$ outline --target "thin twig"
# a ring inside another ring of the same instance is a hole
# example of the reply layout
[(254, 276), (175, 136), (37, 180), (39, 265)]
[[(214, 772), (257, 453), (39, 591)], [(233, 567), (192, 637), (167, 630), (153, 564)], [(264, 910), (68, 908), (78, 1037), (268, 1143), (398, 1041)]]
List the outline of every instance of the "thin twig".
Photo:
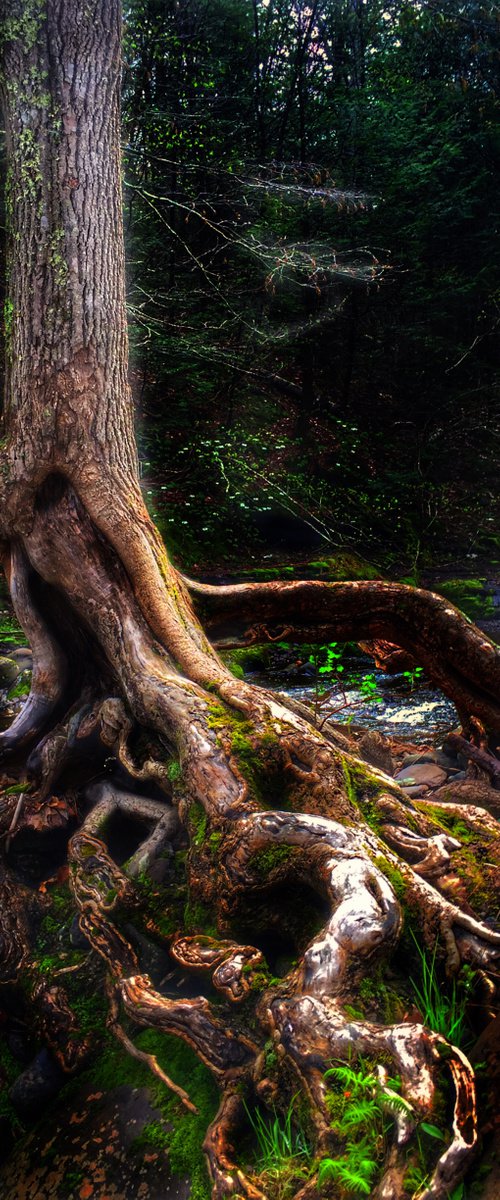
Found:
[(8, 851), (10, 847), (11, 841), (20, 817), (25, 797), (25, 792), (21, 792), (19, 795), (15, 810), (9, 827), (7, 833), (5, 843), (5, 850)]
[(107, 1022), (108, 1026), (130, 1055), (146, 1065), (156, 1077), (160, 1079), (170, 1090), (176, 1094), (187, 1109), (196, 1115), (198, 1111), (183, 1088), (173, 1082), (160, 1066), (155, 1056), (137, 1048), (118, 1022), (118, 1002), (113, 986), (109, 982), (107, 989), (110, 1002), (110, 1010)]

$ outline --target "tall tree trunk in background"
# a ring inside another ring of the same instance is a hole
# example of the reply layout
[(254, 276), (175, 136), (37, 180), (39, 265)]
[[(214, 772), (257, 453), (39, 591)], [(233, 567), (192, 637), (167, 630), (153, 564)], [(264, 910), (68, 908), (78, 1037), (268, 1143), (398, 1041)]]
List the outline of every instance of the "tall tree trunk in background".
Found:
[[(364, 977), (397, 949), (402, 924), (401, 889), (422, 927), (439, 930), (450, 972), (466, 961), (487, 974), (499, 952), (500, 936), (478, 915), (449, 902), (441, 885), (456, 843), (427, 811), (414, 809), (386, 776), (365, 770), (341, 737), (315, 730), (308, 715), (232, 676), (208, 640), (193, 609), (187, 583), (175, 571), (145, 508), (140, 489), (128, 380), (119, 144), (120, 12), (117, 0), (9, 0), (3, 28), (3, 93), (8, 147), (8, 362), (0, 517), (3, 556), (16, 611), (33, 649), (33, 689), (18, 718), (0, 738), (0, 750), (7, 762), (29, 749), (26, 812), (34, 803), (39, 825), (53, 786), (92, 731), (128, 772), (129, 792), (105, 781), (69, 845), (72, 894), (82, 930), (102, 964), (116, 1030), (118, 1003), (128, 1018), (183, 1037), (210, 1068), (222, 1091), (221, 1107), (205, 1141), (215, 1196), (265, 1197), (267, 1182), (242, 1170), (231, 1142), (248, 1103), (303, 1091), (315, 1152), (328, 1153), (333, 1137), (323, 1074), (329, 1060), (365, 1054), (379, 1064), (380, 1089), (387, 1088), (387, 1059), (401, 1076), (406, 1107), (380, 1166), (379, 1196), (392, 1200), (403, 1196), (409, 1138), (422, 1117), (432, 1112), (436, 1082), (449, 1069), (453, 1083), (453, 1128), (429, 1175), (425, 1197), (443, 1198), (461, 1177), (477, 1144), (473, 1070), (460, 1051), (449, 1047), (441, 1065), (442, 1036), (426, 1032), (418, 1021), (387, 1024), (376, 1003), (370, 1020), (345, 1015)], [(219, 594), (192, 585), (200, 609), (237, 620), (239, 603), (247, 637), (266, 640), (283, 604), (291, 628), (295, 606), (305, 638), (320, 624), (355, 628), (413, 639), (448, 691), (498, 728), (499, 653), (443, 601), (408, 588), (398, 592), (402, 614), (386, 584), (358, 585), (274, 586)], [(196, 926), (167, 938), (170, 956), (186, 970), (207, 973), (218, 996), (217, 1006), (204, 997), (170, 999), (152, 987), (122, 926), (138, 873), (147, 871), (182, 828), (189, 843), (186, 887)], [(253, 944), (252, 905), (263, 906), (274, 937), (280, 939), (283, 916), (276, 898), (303, 888), (317, 893), (323, 928), (296, 932), (296, 959), (280, 980), (271, 975), (259, 946), (240, 944), (244, 925)], [(26, 893), (6, 861), (2, 882), (0, 978), (21, 985), (33, 954)], [(35, 993), (45, 1004), (42, 1029), (66, 1071), (81, 1057), (68, 1001), (47, 977)], [(108, 819), (116, 812), (141, 820), (150, 831), (124, 868), (116, 867), (105, 842)], [(476, 809), (461, 814), (487, 845), (486, 877), (493, 852), (488, 816)], [(19, 810), (16, 795), (3, 796), (0, 823), (11, 838)], [(318, 1195), (314, 1168), (296, 1183), (296, 1196)], [(208, 911), (218, 936), (207, 935), (200, 913)], [(263, 1051), (270, 1037), (278, 1050), (272, 1063)], [(373, 619), (359, 617), (359, 596)], [(152, 798), (143, 795), (146, 782), (156, 789)]]

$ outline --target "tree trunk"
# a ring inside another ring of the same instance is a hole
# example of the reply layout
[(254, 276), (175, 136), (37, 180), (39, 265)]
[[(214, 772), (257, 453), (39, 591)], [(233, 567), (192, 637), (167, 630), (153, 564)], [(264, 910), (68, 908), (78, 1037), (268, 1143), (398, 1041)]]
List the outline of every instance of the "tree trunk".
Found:
[[(293, 1195), (316, 1197), (318, 1158), (347, 1152), (330, 1119), (326, 1068), (332, 1060), (373, 1062), (378, 1092), (395, 1114), (391, 1134), (378, 1156), (375, 1195), (391, 1200), (404, 1196), (404, 1170), (417, 1156), (415, 1129), (435, 1104), (436, 1087), (450, 1077), (453, 1119), (441, 1157), (434, 1156), (422, 1197), (447, 1196), (466, 1170), (477, 1142), (473, 1069), (463, 1053), (416, 1019), (388, 1021), (376, 996), (366, 1016), (359, 1012), (361, 982), (399, 951), (403, 904), (419, 934), (438, 944), (450, 973), (466, 961), (488, 981), (500, 948), (500, 937), (480, 913), (448, 900), (450, 856), (459, 845), (435, 815), (411, 806), (393, 782), (342, 751), (333, 734), (322, 735), (272, 694), (233, 678), (208, 640), (191, 604), (188, 586), (173, 568), (141, 498), (128, 383), (119, 154), (120, 13), (116, 0), (48, 0), (47, 10), (10, 0), (4, 28), (3, 90), (8, 150), (9, 334), (1, 524), (3, 555), (14, 605), (33, 650), (32, 692), (19, 716), (0, 738), (0, 751), (25, 782), (23, 801), (5, 791), (0, 817), (7, 840), (2, 888), (2, 981), (29, 994), (42, 1036), (65, 1071), (74, 1071), (89, 1051), (66, 991), (38, 969), (34, 917), (42, 901), (9, 868), (9, 845), (22, 828), (51, 828), (55, 785), (61, 790), (76, 760), (85, 799), (68, 850), (72, 896), (83, 935), (100, 962), (110, 1001), (110, 1026), (129, 1053), (138, 1053), (118, 1017), (171, 1033), (187, 1042), (212, 1072), (222, 1092), (220, 1109), (205, 1138), (214, 1197), (277, 1195), (271, 1173), (241, 1164), (234, 1140), (245, 1119), (243, 1102), (287, 1106), (299, 1088), (312, 1144), (308, 1170), (290, 1172)], [(183, 929), (153, 935), (167, 943), (171, 961), (210, 980), (210, 996), (172, 999), (150, 983), (127, 932), (129, 908), (142, 904), (137, 880), (146, 879), (166, 848), (187, 847)], [(496, 715), (486, 664), (493, 654), (485, 644), (478, 660), (475, 634), (449, 607), (445, 638), (457, 636), (478, 668), (466, 677), (479, 716)], [(298, 599), (304, 637), (318, 621), (317, 594), (293, 593), (280, 586), (253, 596), (266, 622)], [(114, 816), (137, 821), (144, 830), (134, 854), (119, 868), (106, 843)], [(494, 849), (487, 815), (464, 809), (463, 817), (487, 853), (483, 869), (489, 880)], [(84, 789), (95, 768), (97, 734), (101, 748), (128, 772)], [(281, 976), (272, 976), (264, 949), (283, 935), (295, 952)], [(374, 616), (361, 625), (387, 637), (393, 626), (377, 616), (386, 585), (370, 585)], [(433, 659), (433, 622), (415, 632), (415, 647)], [(313, 930), (287, 910), (300, 897), (317, 918)], [(401, 1076), (402, 1101), (392, 1109), (387, 1063)], [(172, 1085), (150, 1054), (152, 1072)], [(346, 610), (360, 585), (347, 585)], [(423, 608), (435, 617), (435, 604), (424, 595)], [(90, 739), (91, 766), (80, 766)], [(26, 779), (19, 756), (29, 750)]]

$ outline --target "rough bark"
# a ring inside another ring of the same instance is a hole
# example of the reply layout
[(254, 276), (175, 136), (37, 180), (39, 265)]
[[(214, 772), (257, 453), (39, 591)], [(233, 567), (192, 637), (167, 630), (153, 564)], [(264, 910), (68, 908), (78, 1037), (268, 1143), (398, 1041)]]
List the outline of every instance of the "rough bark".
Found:
[[(396, 1121), (375, 1194), (386, 1200), (402, 1198), (405, 1157), (419, 1121), (433, 1112), (436, 1087), (449, 1074), (453, 1115), (445, 1149), (432, 1163), (423, 1196), (439, 1200), (460, 1180), (477, 1147), (474, 1071), (461, 1051), (429, 1031), (415, 1018), (385, 1021), (379, 1007), (366, 1020), (348, 1015), (363, 979), (398, 952), (403, 924), (402, 900), (431, 947), (436, 941), (450, 974), (465, 962), (483, 975), (490, 996), (500, 937), (475, 909), (449, 900), (450, 859), (459, 844), (424, 808), (413, 808), (387, 776), (366, 769), (269, 692), (233, 678), (204, 632), (189, 597), (193, 591), (217, 637), (218, 621), (233, 623), (248, 640), (277, 635), (315, 641), (334, 630), (336, 637), (388, 637), (411, 651), (460, 706), (498, 730), (498, 654), (486, 639), (436, 596), (379, 583), (262, 585), (218, 590), (186, 584), (172, 566), (141, 498), (128, 384), (119, 166), (120, 13), (116, 0), (49, 0), (45, 9), (8, 0), (2, 80), (9, 160), (8, 210), (10, 315), (1, 516), (2, 552), (14, 604), (33, 651), (32, 691), (18, 719), (0, 738), (0, 752), (27, 783), (22, 813), (17, 796), (4, 793), (0, 814), (3, 832), (52, 827), (54, 792), (90, 739), (127, 771), (128, 787), (102, 780), (80, 798), (79, 820), (68, 847), (71, 890), (81, 930), (102, 967), (110, 998), (110, 1027), (126, 1050), (134, 1054), (133, 1035), (120, 1019), (172, 1033), (189, 1044), (213, 1073), (221, 1089), (221, 1107), (204, 1143), (216, 1197), (264, 1197), (270, 1184), (240, 1164), (233, 1140), (244, 1120), (243, 1101), (286, 1102), (299, 1087), (310, 1123), (312, 1163), (334, 1145), (324, 1073), (331, 1061), (368, 1057), (386, 1078), (388, 1061), (401, 1076), (406, 1118)], [(164, 937), (173, 963), (208, 979), (217, 1002), (204, 996), (171, 999), (141, 971), (138, 953), (127, 932), (127, 917), (139, 902), (135, 882), (182, 830), (188, 846), (185, 893), (210, 915), (216, 934), (208, 934), (199, 915), (192, 928)], [(33, 922), (46, 901), (18, 881), (7, 865), (2, 868), (1, 979), (11, 987), (34, 977)], [(62, 987), (47, 978), (30, 993), (42, 1037), (65, 1071), (75, 1070), (87, 1049)], [(307, 896), (318, 917), (315, 930), (290, 926), (296, 960), (278, 977), (272, 976), (248, 913), (263, 911), (264, 932), (278, 938), (287, 918), (283, 896)], [(108, 821), (115, 814), (141, 822), (145, 832), (128, 863), (118, 867), (107, 844)], [(487, 847), (486, 877), (494, 854), (490, 827), (465, 811)], [(317, 1195), (315, 1169), (295, 1188), (296, 1197)], [(265, 1052), (270, 1041), (276, 1050), (272, 1072)]]

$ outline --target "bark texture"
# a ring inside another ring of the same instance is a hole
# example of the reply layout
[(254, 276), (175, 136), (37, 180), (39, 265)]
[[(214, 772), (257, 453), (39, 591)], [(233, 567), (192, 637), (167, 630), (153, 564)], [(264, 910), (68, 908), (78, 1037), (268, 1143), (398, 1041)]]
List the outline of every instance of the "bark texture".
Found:
[[(482, 981), (490, 1008), (500, 941), (483, 908), (453, 899), (450, 861), (461, 845), (425, 806), (412, 807), (392, 780), (349, 755), (332, 732), (322, 734), (270, 692), (232, 678), (191, 605), (191, 592), (216, 641), (264, 640), (277, 636), (307, 640), (353, 637), (388, 638), (411, 652), (461, 708), (498, 732), (499, 652), (449, 605), (430, 594), (380, 583), (256, 585), (216, 590), (185, 582), (175, 571), (144, 506), (139, 483), (127, 369), (119, 147), (120, 14), (116, 0), (48, 0), (46, 7), (9, 0), (3, 28), (3, 93), (8, 145), (9, 335), (1, 516), (2, 553), (15, 609), (33, 650), (32, 692), (17, 720), (0, 737), (3, 764), (22, 779), (25, 792), (1, 794), (0, 822), (7, 839), (1, 881), (1, 979), (10, 989), (34, 979), (37, 960), (33, 929), (48, 901), (18, 880), (9, 862), (9, 842), (27, 828), (43, 831), (65, 822), (73, 831), (68, 848), (72, 901), (93, 963), (98, 961), (109, 999), (109, 1026), (126, 1052), (141, 1057), (134, 1044), (135, 1026), (153, 1027), (184, 1040), (213, 1073), (221, 1092), (220, 1108), (204, 1142), (215, 1198), (277, 1196), (275, 1183), (237, 1150), (247, 1104), (285, 1107), (299, 1089), (310, 1140), (309, 1170), (291, 1181), (291, 1196), (316, 1197), (319, 1161), (346, 1148), (332, 1123), (326, 1071), (332, 1062), (370, 1060), (381, 1092), (390, 1095), (389, 1069), (401, 1076), (401, 1103), (379, 1163), (373, 1194), (384, 1200), (401, 1200), (420, 1122), (434, 1115), (437, 1090), (447, 1088), (450, 1117), (443, 1147), (433, 1155), (420, 1196), (440, 1200), (459, 1182), (478, 1145), (474, 1070), (462, 1051), (422, 1025), (422, 1013), (385, 1015), (376, 997), (365, 1015), (355, 1011), (362, 983), (398, 954), (405, 920), (439, 955), (450, 976), (466, 963)], [(138, 881), (152, 879), (162, 854), (185, 852), (184, 926), (165, 933), (157, 914), (147, 928), (186, 975), (200, 979), (200, 994), (173, 997), (141, 969), (140, 952), (129, 930), (129, 915), (142, 906)], [(75, 1071), (89, 1050), (63, 986), (44, 972), (30, 992), (40, 1035), (65, 1072)], [(487, 813), (461, 805), (460, 815), (484, 848), (484, 879), (493, 878), (495, 847)], [(112, 853), (110, 831), (115, 820), (140, 827), (133, 854), (119, 864)], [(189, 1109), (193, 1103), (148, 1054), (142, 1058)], [(281, 938), (289, 947), (288, 963), (273, 975), (269, 965)], [(114, 776), (95, 768), (100, 756), (114, 761)], [(73, 809), (67, 797), (78, 765)]]

